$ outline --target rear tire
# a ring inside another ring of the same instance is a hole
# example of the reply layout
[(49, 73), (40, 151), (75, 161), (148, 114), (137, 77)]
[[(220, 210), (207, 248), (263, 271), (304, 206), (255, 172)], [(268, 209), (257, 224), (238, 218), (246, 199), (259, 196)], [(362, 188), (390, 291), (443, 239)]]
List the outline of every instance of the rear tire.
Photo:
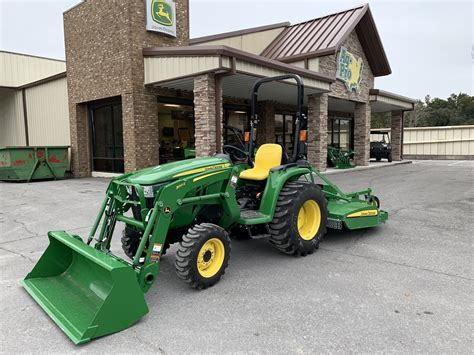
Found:
[(230, 240), (229, 236), (224, 229), (216, 225), (209, 223), (201, 223), (190, 228), (183, 238), (179, 245), (176, 255), (175, 267), (178, 276), (193, 288), (200, 289), (205, 289), (217, 283), (224, 274), (229, 261), (231, 249)]
[(280, 251), (290, 255), (305, 256), (312, 253), (318, 248), (321, 241), (327, 230), (327, 201), (320, 187), (319, 186), (308, 182), (299, 181), (285, 184), (280, 193), (277, 203), (274, 216), (270, 226), (270, 241), (273, 246)]
[(390, 152), (387, 157), (388, 162), (392, 162), (392, 153)]

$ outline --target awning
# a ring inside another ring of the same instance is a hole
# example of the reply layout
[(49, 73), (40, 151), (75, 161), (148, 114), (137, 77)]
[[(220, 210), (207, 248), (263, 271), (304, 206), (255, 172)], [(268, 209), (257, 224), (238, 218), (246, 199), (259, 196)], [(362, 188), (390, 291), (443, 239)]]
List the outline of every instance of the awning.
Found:
[[(145, 69), (145, 85), (156, 86), (178, 90), (194, 91), (194, 77), (200, 75), (208, 73), (222, 74), (223, 95), (228, 97), (242, 98), (246, 99), (250, 98), (252, 86), (257, 79), (291, 73), (300, 75), (305, 85), (305, 95), (316, 94), (330, 91), (330, 86), (334, 79), (328, 76), (266, 58), (225, 46), (190, 46), (186, 47), (171, 47), (149, 48), (143, 50)], [(288, 104), (294, 104), (296, 99), (296, 91), (292, 80), (262, 86), (259, 92), (259, 99), (276, 101)]]
[(389, 92), (376, 89), (370, 89), (370, 97), (371, 109), (373, 113), (381, 112), (396, 111), (409, 111), (414, 110), (414, 105), (416, 102), (416, 100)]

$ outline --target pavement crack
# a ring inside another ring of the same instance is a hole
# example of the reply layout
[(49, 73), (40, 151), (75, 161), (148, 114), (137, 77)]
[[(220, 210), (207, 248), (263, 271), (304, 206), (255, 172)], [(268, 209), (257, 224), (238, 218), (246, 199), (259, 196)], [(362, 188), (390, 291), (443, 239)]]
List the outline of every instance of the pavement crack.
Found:
[(346, 251), (337, 250), (320, 247), (321, 250), (323, 250), (335, 253), (343, 254), (375, 261), (383, 263), (406, 267), (437, 274), (456, 278), (470, 281), (474, 281), (474, 279), (469, 277), (458, 275), (440, 271), (435, 270), (421, 267), (404, 263), (401, 263), (383, 259), (351, 253)]
[(6, 248), (0, 246), (0, 250), (2, 250), (15, 255), (22, 257), (22, 258), (27, 260), (34, 264), (37, 262), (35, 261), (29, 257), (21, 253), (16, 252)]
[(28, 228), (24, 222), (14, 219), (13, 218), (13, 222), (18, 224), (28, 233), (32, 236), (35, 237), (39, 234), (32, 231)]

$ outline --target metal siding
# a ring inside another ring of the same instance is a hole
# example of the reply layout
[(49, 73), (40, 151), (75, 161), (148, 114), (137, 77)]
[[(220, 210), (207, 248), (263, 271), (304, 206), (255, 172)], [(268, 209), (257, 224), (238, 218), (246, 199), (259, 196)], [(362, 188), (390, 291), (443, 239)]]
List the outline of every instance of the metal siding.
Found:
[(0, 89), (0, 147), (9, 146), (25, 146), (26, 144), (23, 110), (22, 92), (18, 90)]
[(69, 121), (68, 102), (66, 78), (62, 78), (26, 89), (27, 109), (29, 136), (30, 145), (70, 145)]
[(286, 27), (282, 26), (282, 27), (269, 30), (255, 32), (241, 35), (237, 35), (233, 37), (224, 38), (215, 40), (211, 40), (206, 42), (201, 42), (195, 45), (224, 45), (241, 50), (255, 54), (259, 55), (278, 35), (280, 35)]
[(17, 54), (0, 51), (0, 86), (11, 87), (16, 87), (24, 85), (52, 76), (66, 71), (66, 65), (64, 61), (60, 61)]
[(166, 57), (148, 57), (144, 58), (145, 66), (145, 85), (181, 77), (194, 75), (202, 72), (215, 70), (219, 68), (219, 56), (192, 56), (186, 57), (168, 56)]
[(348, 30), (352, 27), (365, 7), (360, 7), (352, 9), (301, 23), (288, 27), (278, 40), (263, 51), (262, 55), (274, 59), (283, 59), (283, 58), (322, 50), (335, 47)]
[(404, 155), (417, 156), (444, 156), (448, 157), (453, 156), (474, 156), (474, 126), (465, 125), (463, 126), (432, 127), (415, 127), (405, 128), (404, 133)]

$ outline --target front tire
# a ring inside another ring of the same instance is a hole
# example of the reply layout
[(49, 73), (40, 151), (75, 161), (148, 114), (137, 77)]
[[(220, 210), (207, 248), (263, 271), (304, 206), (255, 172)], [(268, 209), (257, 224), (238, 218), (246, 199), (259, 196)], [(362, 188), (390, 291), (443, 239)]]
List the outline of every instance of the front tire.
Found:
[(273, 220), (270, 224), (270, 242), (275, 248), (284, 253), (291, 255), (305, 256), (312, 253), (318, 248), (321, 241), (327, 230), (327, 201), (320, 187), (317, 185), (307, 182), (298, 181), (285, 184), (280, 193), (277, 203)]
[(222, 228), (216, 225), (209, 223), (201, 223), (190, 228), (180, 243), (177, 251), (175, 264), (177, 275), (186, 282), (193, 288), (200, 289), (205, 289), (217, 283), (224, 274), (229, 261), (231, 249), (230, 239), (226, 231)]

